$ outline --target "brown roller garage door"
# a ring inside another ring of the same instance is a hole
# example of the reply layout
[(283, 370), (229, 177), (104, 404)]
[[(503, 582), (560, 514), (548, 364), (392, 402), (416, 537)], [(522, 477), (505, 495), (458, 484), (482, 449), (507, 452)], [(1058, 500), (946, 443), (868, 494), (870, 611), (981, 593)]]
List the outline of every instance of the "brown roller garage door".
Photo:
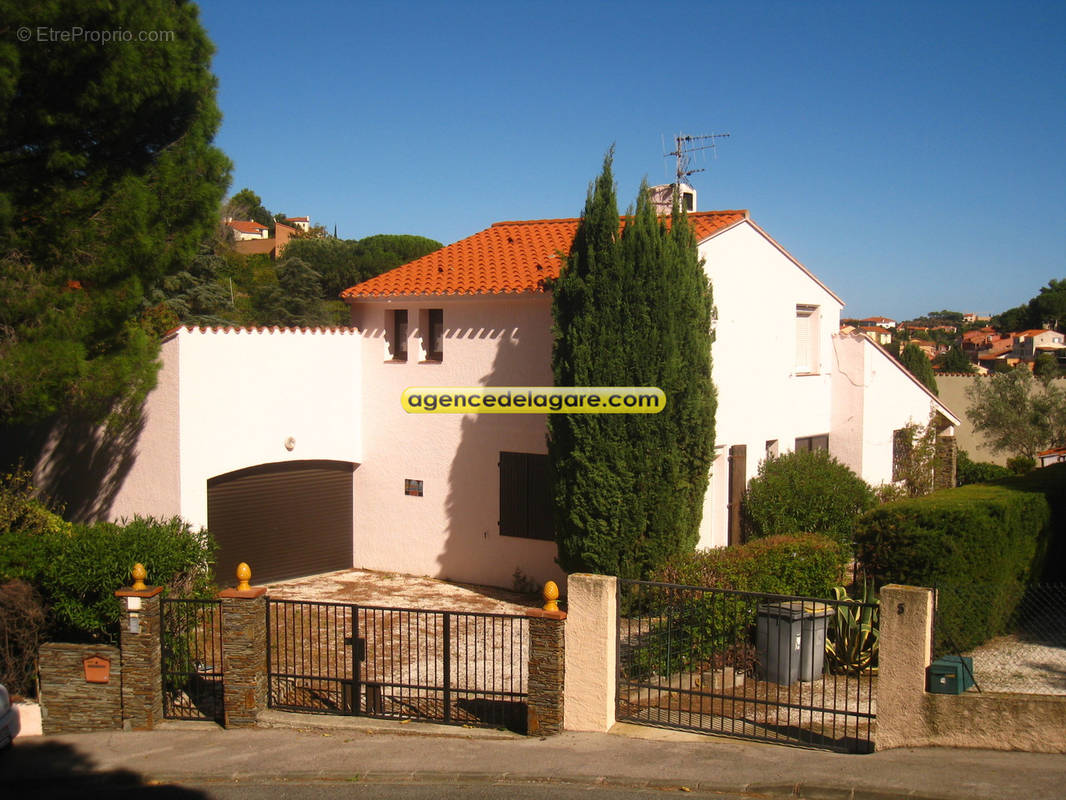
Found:
[(225, 474), (208, 480), (208, 528), (220, 546), (215, 571), (220, 585), (232, 585), (236, 568), (242, 560), (250, 564), (254, 584), (349, 568), (353, 565), (353, 465), (345, 462), (323, 461), (296, 461), (262, 465)]

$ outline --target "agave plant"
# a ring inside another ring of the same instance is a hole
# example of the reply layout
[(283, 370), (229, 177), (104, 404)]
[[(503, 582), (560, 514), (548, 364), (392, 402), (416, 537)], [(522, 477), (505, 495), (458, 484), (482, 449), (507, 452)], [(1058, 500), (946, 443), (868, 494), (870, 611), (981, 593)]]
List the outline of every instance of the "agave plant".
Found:
[(835, 607), (835, 613), (830, 622), (825, 645), (826, 659), (830, 670), (835, 673), (858, 674), (864, 672), (876, 673), (879, 641), (879, 601), (875, 595), (873, 582), (864, 581), (862, 595), (860, 600), (850, 600), (845, 587), (833, 587), (834, 600), (841, 601)]

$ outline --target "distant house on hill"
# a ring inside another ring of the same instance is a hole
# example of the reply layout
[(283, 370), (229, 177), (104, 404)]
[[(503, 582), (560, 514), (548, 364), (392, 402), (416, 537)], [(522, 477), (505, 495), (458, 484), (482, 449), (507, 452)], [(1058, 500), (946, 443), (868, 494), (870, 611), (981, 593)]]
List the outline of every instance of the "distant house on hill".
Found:
[(263, 240), (269, 238), (269, 228), (257, 222), (249, 220), (236, 220), (228, 219), (225, 224), (232, 231), (236, 241)]
[(1015, 334), (1013, 342), (1012, 356), (1027, 362), (1035, 360), (1036, 356), (1041, 353), (1057, 354), (1066, 348), (1063, 334), (1053, 330), (1031, 329)]
[(872, 327), (877, 327), (885, 329), (894, 329), (897, 325), (897, 321), (881, 316), (876, 316), (858, 320), (859, 326), (863, 328)]
[(304, 232), (308, 232), (310, 229), (310, 218), (306, 216), (299, 217), (286, 217), (287, 222), (292, 224), (292, 226)]
[(235, 251), (243, 255), (268, 254), (274, 261), (281, 256), (289, 240), (296, 234), (298, 229), (281, 222), (275, 222), (275, 235), (271, 237), (250, 238), (236, 241), (234, 247)]

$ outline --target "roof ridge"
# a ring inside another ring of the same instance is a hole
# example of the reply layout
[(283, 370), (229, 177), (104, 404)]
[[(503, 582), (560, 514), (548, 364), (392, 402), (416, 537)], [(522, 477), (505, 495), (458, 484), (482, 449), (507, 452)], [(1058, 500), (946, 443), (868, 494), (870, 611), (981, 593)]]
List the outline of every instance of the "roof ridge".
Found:
[[(581, 217), (569, 217), (567, 218), (553, 218), (522, 220), (510, 220), (498, 221), (491, 224), (490, 228), (506, 226), (546, 224), (553, 223), (573, 223), (581, 221)], [(687, 212), (687, 217), (701, 217), (717, 215), (731, 215), (742, 214), (747, 219), (749, 215), (748, 209), (721, 209), (693, 212)], [(625, 213), (619, 214), (619, 219), (626, 219), (634, 215)], [(659, 214), (664, 217), (670, 214)]]

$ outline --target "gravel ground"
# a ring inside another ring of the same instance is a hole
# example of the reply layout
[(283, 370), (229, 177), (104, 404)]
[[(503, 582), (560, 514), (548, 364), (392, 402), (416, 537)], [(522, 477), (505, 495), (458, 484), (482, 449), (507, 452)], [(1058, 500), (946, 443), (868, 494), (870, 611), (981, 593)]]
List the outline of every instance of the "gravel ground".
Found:
[(1066, 695), (1066, 647), (1039, 643), (1025, 640), (1016, 635), (1008, 635), (991, 640), (967, 654), (973, 657), (975, 679), (983, 692), (1010, 692), (1034, 694)]
[(274, 599), (293, 599), (324, 602), (346, 602), (388, 608), (407, 608), (524, 615), (526, 608), (537, 607), (542, 603), (537, 595), (523, 594), (490, 587), (451, 583), (432, 578), (354, 569), (268, 584), (269, 596)]

